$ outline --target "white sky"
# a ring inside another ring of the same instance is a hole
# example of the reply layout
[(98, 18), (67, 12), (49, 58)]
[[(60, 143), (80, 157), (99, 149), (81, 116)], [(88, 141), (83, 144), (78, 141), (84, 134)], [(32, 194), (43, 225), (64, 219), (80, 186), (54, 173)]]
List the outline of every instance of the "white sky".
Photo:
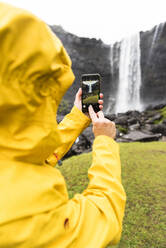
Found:
[(54, 25), (52, 24), (60, 25), (67, 31), (82, 37), (100, 38), (107, 44), (109, 44), (131, 35), (139, 31), (143, 31), (151, 29), (155, 25), (166, 21), (166, 0), (39, 0), (41, 1), (33, 0), (2, 0), (2, 2), (6, 2), (19, 7), (29, 10), (42, 19), (48, 24)]

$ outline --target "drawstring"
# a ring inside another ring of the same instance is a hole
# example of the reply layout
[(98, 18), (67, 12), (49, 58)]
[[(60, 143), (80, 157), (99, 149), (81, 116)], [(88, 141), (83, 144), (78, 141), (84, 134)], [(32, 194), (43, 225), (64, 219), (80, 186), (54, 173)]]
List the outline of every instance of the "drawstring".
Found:
[(61, 166), (62, 166), (62, 160), (59, 160), (58, 155), (55, 153), (52, 154), (56, 157), (56, 158), (58, 162), (58, 165)]

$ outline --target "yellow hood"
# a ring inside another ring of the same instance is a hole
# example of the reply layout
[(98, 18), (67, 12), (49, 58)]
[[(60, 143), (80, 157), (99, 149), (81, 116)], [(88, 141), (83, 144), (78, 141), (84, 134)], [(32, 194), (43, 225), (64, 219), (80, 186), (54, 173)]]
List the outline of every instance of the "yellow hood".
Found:
[(48, 156), (54, 151), (59, 143), (60, 136), (58, 135), (56, 117), (57, 108), (63, 95), (70, 86), (74, 80), (74, 76), (71, 69), (71, 61), (60, 41), (46, 24), (38, 18), (26, 11), (0, 2), (0, 90), (1, 94), (0, 101), (0, 147), (1, 151), (0, 160), (6, 159), (34, 163), (39, 165), (43, 163)]

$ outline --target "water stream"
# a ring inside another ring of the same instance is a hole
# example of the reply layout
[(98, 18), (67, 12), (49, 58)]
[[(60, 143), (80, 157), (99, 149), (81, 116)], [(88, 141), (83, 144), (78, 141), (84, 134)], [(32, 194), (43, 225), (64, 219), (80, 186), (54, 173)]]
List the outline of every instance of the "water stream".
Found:
[(121, 41), (120, 51), (119, 72), (119, 84), (117, 96), (116, 100), (115, 113), (121, 112), (125, 112), (129, 110), (142, 110), (142, 107), (140, 99), (141, 76), (140, 55), (141, 57), (140, 48), (140, 37), (139, 33), (138, 33), (134, 35)]
[(155, 45), (161, 36), (162, 34), (165, 23), (161, 23), (155, 27), (155, 31), (153, 37), (152, 43), (150, 49), (149, 56), (148, 60), (150, 60), (153, 53), (153, 52)]

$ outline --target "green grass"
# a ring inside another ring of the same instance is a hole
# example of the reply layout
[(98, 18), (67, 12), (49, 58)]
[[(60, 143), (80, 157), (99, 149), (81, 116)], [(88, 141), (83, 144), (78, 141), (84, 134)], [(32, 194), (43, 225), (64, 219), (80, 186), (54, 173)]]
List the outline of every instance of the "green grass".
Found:
[(84, 99), (83, 100), (83, 104), (97, 103), (99, 99), (98, 95), (90, 95), (92, 96), (88, 96)]
[(166, 106), (160, 110), (161, 115), (162, 114), (164, 120), (165, 118), (166, 120)]
[[(115, 246), (107, 246), (107, 248), (113, 247), (120, 248), (166, 248), (166, 142), (151, 142), (149, 143), (120, 143), (120, 152), (122, 167), (122, 180), (127, 196), (125, 215), (123, 223), (123, 231), (121, 240), (119, 244)], [(69, 194), (71, 198), (76, 192), (81, 193), (86, 188), (88, 184), (87, 171), (91, 164), (92, 158), (91, 153), (87, 154), (84, 154), (70, 158), (64, 161), (63, 165), (60, 169), (66, 180)]]

